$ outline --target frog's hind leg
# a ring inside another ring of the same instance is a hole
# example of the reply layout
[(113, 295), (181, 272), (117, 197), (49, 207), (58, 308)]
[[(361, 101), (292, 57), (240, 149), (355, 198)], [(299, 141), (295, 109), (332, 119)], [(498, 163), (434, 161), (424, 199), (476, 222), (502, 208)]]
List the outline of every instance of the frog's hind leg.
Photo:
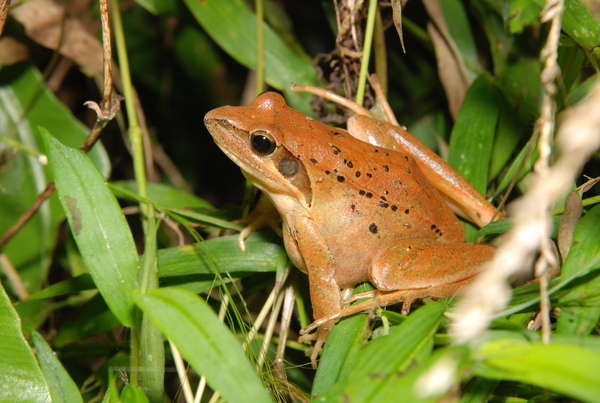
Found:
[(407, 239), (397, 242), (374, 257), (370, 281), (376, 286), (377, 290), (353, 295), (350, 299), (343, 301), (346, 303), (369, 297), (369, 300), (354, 305), (345, 307), (335, 313), (318, 319), (310, 325), (301, 330), (301, 334), (307, 333), (330, 321), (334, 321), (361, 312), (401, 302), (403, 302), (401, 313), (407, 315), (413, 301), (419, 298), (439, 298), (457, 295), (463, 287), (470, 283), (479, 272), (479, 266), (493, 256), (495, 248), (486, 244), (446, 243), (428, 239)]
[(370, 275), (370, 280), (377, 289), (382, 291), (413, 290), (421, 294), (426, 290), (429, 297), (446, 297), (455, 295), (479, 273), (481, 265), (493, 257), (496, 248), (486, 244), (479, 244), (444, 242), (440, 242), (434, 239), (405, 239), (396, 242), (380, 252), (373, 260)]

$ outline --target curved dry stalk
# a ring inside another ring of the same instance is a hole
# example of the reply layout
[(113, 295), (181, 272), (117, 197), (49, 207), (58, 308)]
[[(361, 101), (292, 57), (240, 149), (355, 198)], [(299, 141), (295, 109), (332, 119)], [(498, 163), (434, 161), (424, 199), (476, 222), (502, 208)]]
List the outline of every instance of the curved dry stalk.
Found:
[[(552, 137), (555, 128), (556, 108), (555, 97), (557, 90), (555, 82), (560, 75), (560, 69), (558, 65), (558, 50), (561, 27), (561, 19), (564, 6), (563, 0), (552, 0), (547, 3), (541, 17), (541, 22), (552, 21), (546, 44), (542, 50), (541, 55), (544, 62), (544, 67), (541, 73), (541, 81), (544, 89), (544, 93), (541, 114), (538, 123), (540, 134), (538, 145), (540, 155), (534, 166), (534, 171), (539, 174), (541, 180), (548, 180), (549, 172), (549, 163), (552, 152)], [(540, 239), (540, 255), (535, 265), (535, 276), (540, 279), (542, 339), (545, 343), (549, 343), (550, 331), (550, 302), (548, 292), (548, 267), (557, 267), (558, 264), (554, 256), (552, 243), (549, 239), (549, 232)], [(541, 200), (538, 205), (540, 221), (544, 218), (549, 219), (548, 212), (553, 201), (546, 198)]]

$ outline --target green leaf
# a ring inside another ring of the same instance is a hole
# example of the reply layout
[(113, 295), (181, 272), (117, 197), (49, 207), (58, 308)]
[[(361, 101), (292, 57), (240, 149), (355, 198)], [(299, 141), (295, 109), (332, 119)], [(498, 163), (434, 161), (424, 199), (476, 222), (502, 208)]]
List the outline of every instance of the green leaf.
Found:
[[(560, 299), (561, 313), (557, 321), (557, 329), (558, 333), (584, 335), (589, 334), (597, 325), (600, 315), (600, 306), (595, 301), (588, 302), (590, 298), (600, 296), (600, 276), (595, 276), (581, 283)], [(600, 268), (600, 230), (600, 205), (596, 205), (579, 222), (574, 232), (572, 245), (562, 270), (562, 278), (568, 278), (577, 274), (583, 280), (589, 277), (591, 271)]]
[(514, 34), (522, 32), (525, 26), (539, 27), (540, 24), (539, 19), (541, 8), (536, 3), (529, 0), (510, 0), (509, 2), (507, 20), (510, 32)]
[[(4, 234), (29, 207), (41, 191), (45, 188), (51, 177), (49, 169), (41, 163), (37, 156), (45, 153), (43, 142), (36, 125), (43, 125), (57, 134), (63, 143), (78, 147), (82, 145), (89, 131), (47, 87), (39, 71), (30, 63), (24, 62), (9, 66), (3, 66), (0, 70), (0, 150), (3, 156), (0, 172), (0, 234)], [(57, 228), (64, 218), (64, 214), (57, 197), (53, 196), (41, 206), (37, 213), (28, 221), (3, 249), (13, 266), (19, 271), (19, 276), (30, 294), (39, 290), (45, 282), (57, 239)], [(46, 313), (37, 303), (17, 307), (23, 314), (22, 318), (26, 324), (33, 326), (39, 321), (43, 321)], [(90, 151), (90, 157), (105, 174), (109, 172), (110, 164), (102, 144), (98, 144)], [(16, 146), (26, 147), (27, 152), (14, 148)], [(14, 294), (14, 290), (8, 289), (9, 294)]]
[[(514, 177), (518, 175), (518, 179), (520, 179), (533, 169), (532, 168), (539, 155), (539, 153), (536, 147), (527, 155), (531, 142), (530, 139), (523, 147), (519, 153), (514, 159), (508, 168), (497, 188), (496, 195), (505, 190), (506, 190), (514, 178)], [(526, 155), (529, 159), (525, 160)]]
[[(195, 207), (195, 209), (201, 213), (184, 208), (179, 208), (162, 205), (154, 200), (140, 197), (135, 191), (131, 191), (123, 187), (112, 185), (109, 186), (116, 196), (135, 201), (138, 203), (145, 203), (150, 204), (158, 210), (162, 210), (176, 220), (182, 222), (186, 220), (209, 226), (228, 229), (241, 230), (241, 226), (234, 224), (228, 221), (217, 217), (226, 215), (225, 214), (210, 207)], [(169, 200), (158, 191), (154, 193), (158, 198), (171, 203), (179, 203), (184, 202), (181, 197), (179, 201)], [(199, 199), (192, 201), (194, 197), (190, 195), (185, 200), (186, 203), (192, 203), (197, 205)], [(162, 185), (155, 186), (148, 186), (154, 190), (162, 188), (166, 190)], [(205, 202), (201, 204), (208, 205)]]
[(365, 340), (365, 335), (367, 331), (368, 319), (367, 315), (356, 315), (356, 316), (344, 319), (335, 325), (328, 337), (319, 362), (313, 385), (312, 392), (313, 395), (323, 394), (337, 383), (348, 377), (348, 373), (354, 368), (359, 352), (363, 348)]
[[(158, 275), (163, 280), (174, 277), (189, 276), (199, 276), (212, 283), (216, 273), (227, 274), (237, 277), (251, 273), (274, 272), (280, 267), (288, 263), (288, 258), (284, 248), (277, 241), (274, 236), (267, 236), (262, 231), (250, 235), (246, 240), (246, 252), (241, 252), (238, 247), (238, 236), (234, 235), (209, 239), (200, 243), (193, 244), (159, 250), (157, 254), (158, 262)], [(52, 298), (96, 288), (89, 273), (85, 274), (51, 285), (29, 296), (27, 300)]]
[[(256, 36), (257, 28), (256, 17), (250, 10), (245, 2), (241, 0), (205, 0), (200, 2), (195, 0), (185, 0), (186, 4), (194, 16), (211, 37), (229, 54), (241, 64), (251, 69), (255, 69), (257, 64), (257, 43)], [(292, 83), (298, 83), (316, 85), (317, 81), (315, 71), (310, 60), (306, 55), (288, 47), (267, 24), (264, 24), (264, 47), (265, 77), (267, 82), (273, 87), (283, 91), (289, 104), (305, 113), (310, 111), (308, 104), (311, 96), (290, 91), (289, 88)]]
[(151, 13), (157, 15), (169, 15), (173, 16), (177, 14), (177, 2), (174, 0), (137, 0), (135, 1)]
[(471, 382), (461, 391), (463, 395), (459, 403), (478, 403), (486, 401), (491, 394), (500, 382), (496, 380), (492, 380), (481, 378), (476, 378)]
[(175, 288), (155, 289), (145, 295), (135, 294), (134, 299), (137, 305), (178, 348), (183, 356), (195, 370), (206, 377), (209, 385), (214, 389), (220, 392), (225, 399), (232, 402), (270, 402), (271, 398), (241, 349), (240, 343), (227, 327), (220, 322), (212, 308), (196, 295), (188, 291)]
[(260, 233), (253, 233), (246, 240), (246, 252), (241, 252), (237, 245), (238, 235), (215, 238), (205, 242), (166, 249), (158, 250), (159, 277), (205, 274), (209, 274), (212, 278), (215, 272), (226, 273), (253, 272), (275, 272), (279, 266), (286, 264), (288, 260), (286, 252), (282, 246), (271, 241)]
[(53, 172), (57, 190), (78, 247), (98, 289), (117, 318), (125, 325), (133, 326), (133, 304), (130, 294), (137, 286), (136, 276), (139, 265), (138, 257), (132, 235), (118, 203), (108, 187), (104, 178), (87, 156), (83, 152), (64, 146), (45, 130), (40, 129), (47, 146), (50, 165)]
[(503, 219), (501, 220), (495, 221), (488, 224), (484, 227), (479, 230), (476, 235), (478, 237), (488, 235), (504, 233), (509, 231), (513, 227), (512, 222), (508, 219)]
[[(597, 47), (600, 43), (600, 24), (583, 2), (579, 0), (565, 0), (564, 9), (562, 19), (562, 29), (584, 49), (590, 51)], [(542, 0), (534, 0), (540, 7), (544, 7), (546, 3)]]
[(125, 403), (149, 403), (149, 400), (142, 388), (135, 388), (130, 385), (125, 385), (122, 390), (120, 395), (121, 399), (119, 400)]
[(89, 273), (84, 273), (82, 275), (56, 283), (41, 290), (29, 296), (25, 301), (40, 299), (52, 298), (95, 288), (95, 285)]
[(0, 340), (0, 379), (2, 379), (2, 387), (0, 387), (0, 401), (17, 403), (42, 402), (51, 402), (50, 391), (39, 366), (30, 348), (21, 331), (21, 322), (8, 297), (3, 287), (0, 287)]
[[(482, 194), (486, 195), (493, 146), (499, 114), (497, 105), (501, 99), (497, 90), (492, 84), (490, 79), (486, 74), (482, 74), (470, 86), (463, 101), (450, 137), (448, 163)], [(465, 223), (467, 231), (467, 241), (473, 241), (476, 230), (472, 225)]]
[(465, 64), (468, 69), (469, 79), (472, 80), (476, 77), (475, 71), (480, 69), (477, 49), (471, 26), (468, 22), (468, 17), (466, 11), (462, 2), (458, 0), (446, 0), (439, 3), (449, 34), (454, 42), (458, 51), (463, 59)]
[(480, 192), (485, 195), (487, 185), (491, 154), (498, 117), (498, 110), (499, 94), (490, 81), (489, 77), (485, 74), (478, 77), (473, 83), (467, 92), (453, 128), (450, 140), (448, 162), (454, 168)]
[[(164, 384), (165, 362), (164, 340), (160, 330), (152, 323), (148, 317), (144, 315), (141, 321), (139, 347), (137, 354), (137, 363), (142, 370), (139, 374), (139, 386), (145, 391), (144, 398), (148, 398), (151, 402), (155, 403), (164, 402)], [(157, 227), (156, 219), (152, 213), (146, 220), (146, 238), (144, 252), (142, 259), (140, 279), (140, 289), (144, 292), (158, 288), (157, 257)]]
[(391, 331), (388, 336), (378, 338), (370, 342), (360, 353), (358, 359), (346, 381), (337, 385), (320, 398), (321, 401), (326, 401), (344, 396), (345, 400), (356, 401), (393, 401), (393, 397), (396, 392), (398, 377), (407, 372), (413, 363), (428, 357), (433, 347), (433, 337), (440, 323), (446, 308), (442, 302), (436, 302), (424, 306), (409, 315), (408, 319), (399, 326)]
[(474, 353), (473, 357), (476, 362), (474, 370), (476, 375), (499, 380), (512, 380), (535, 385), (552, 390), (573, 398), (591, 402), (600, 402), (600, 384), (597, 380), (597, 370), (600, 365), (600, 354), (578, 346), (555, 344), (530, 343), (512, 338), (496, 340), (482, 344)]
[[(169, 185), (149, 182), (147, 186), (148, 199), (160, 205), (172, 208), (180, 208), (207, 209), (214, 210), (214, 208), (206, 201), (194, 195)], [(110, 186), (114, 188), (116, 187), (124, 189), (134, 194), (138, 194), (138, 187), (136, 181), (121, 181), (112, 181)]]
[(32, 331), (33, 342), (36, 349), (36, 355), (44, 375), (48, 383), (53, 403), (58, 403), (63, 402), (67, 403), (76, 402), (84, 402), (77, 386), (48, 344), (38, 332)]

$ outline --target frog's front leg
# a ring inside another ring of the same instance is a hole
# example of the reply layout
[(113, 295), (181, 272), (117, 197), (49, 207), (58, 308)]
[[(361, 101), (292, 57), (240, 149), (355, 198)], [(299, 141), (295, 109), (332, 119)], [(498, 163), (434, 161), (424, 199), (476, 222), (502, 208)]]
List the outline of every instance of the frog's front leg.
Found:
[[(335, 280), (331, 279), (315, 278), (309, 274), (310, 292), (311, 301), (313, 308), (313, 317), (316, 319), (326, 317), (332, 317), (341, 310), (341, 304), (340, 291), (336, 284)], [(338, 320), (332, 319), (319, 324), (316, 333), (303, 335), (297, 340), (301, 343), (305, 341), (314, 340), (315, 343), (310, 357), (313, 369), (317, 367), (317, 360), (319, 353), (328, 337), (333, 327)]]
[[(284, 241), (288, 254), (295, 266), (308, 274), (311, 301), (314, 319), (332, 316), (341, 310), (341, 290), (336, 280), (335, 274), (340, 271), (334, 257), (329, 249), (326, 241), (321, 234), (318, 227), (310, 216), (301, 216), (288, 220), (284, 220)], [(299, 338), (299, 342), (315, 340), (311, 360), (313, 368), (316, 368), (316, 359), (333, 326), (337, 320), (333, 319), (320, 324), (315, 334), (305, 334)], [(301, 253), (301, 251), (310, 251), (310, 253)]]

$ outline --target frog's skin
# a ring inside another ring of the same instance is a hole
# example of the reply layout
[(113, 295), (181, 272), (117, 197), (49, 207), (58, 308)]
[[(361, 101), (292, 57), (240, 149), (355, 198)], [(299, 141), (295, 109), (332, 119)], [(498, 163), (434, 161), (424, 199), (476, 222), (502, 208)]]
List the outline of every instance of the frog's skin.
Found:
[(221, 107), (208, 113), (203, 121), (217, 144), (229, 158), (241, 168), (245, 176), (269, 198), (282, 217), (285, 247), (294, 265), (308, 274), (314, 318), (320, 319), (316, 335), (305, 335), (303, 339), (317, 339), (312, 357), (314, 363), (318, 352), (343, 308), (341, 291), (366, 281), (372, 283), (381, 294), (378, 303), (406, 300), (405, 311), (415, 298), (453, 296), (475, 275), (480, 264), (493, 256), (494, 248), (488, 245), (464, 243), (465, 232), (458, 219), (426, 177), (411, 155), (375, 146), (357, 139), (346, 131), (330, 127), (287, 106), (283, 98), (275, 93), (263, 93), (248, 107)]

